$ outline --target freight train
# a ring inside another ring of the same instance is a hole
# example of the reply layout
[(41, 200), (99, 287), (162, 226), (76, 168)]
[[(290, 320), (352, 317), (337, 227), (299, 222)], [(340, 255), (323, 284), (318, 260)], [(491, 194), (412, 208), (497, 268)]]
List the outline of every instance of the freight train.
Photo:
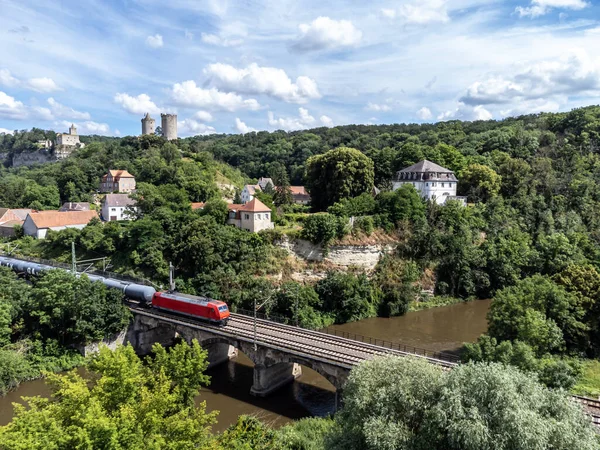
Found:
[[(127, 298), (138, 302), (140, 305), (191, 317), (221, 326), (226, 325), (230, 315), (227, 303), (205, 297), (182, 294), (174, 291), (162, 292), (156, 291), (153, 287), (126, 281), (91, 274), (87, 274), (90, 280), (100, 282), (110, 288), (117, 289), (123, 293)], [(44, 271), (58, 269), (49, 265), (8, 257), (0, 256), (0, 266), (8, 267), (16, 272), (31, 275), (38, 275)]]

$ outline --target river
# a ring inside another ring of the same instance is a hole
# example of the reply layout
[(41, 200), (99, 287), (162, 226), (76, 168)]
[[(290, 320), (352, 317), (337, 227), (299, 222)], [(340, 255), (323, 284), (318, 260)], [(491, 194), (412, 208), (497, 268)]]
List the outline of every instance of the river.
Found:
[[(212, 428), (216, 431), (222, 431), (237, 420), (240, 414), (254, 414), (273, 426), (280, 426), (292, 420), (310, 416), (322, 416), (334, 411), (335, 390), (331, 384), (311, 369), (302, 366), (302, 375), (296, 382), (277, 391), (267, 398), (252, 397), (249, 393), (253, 378), (251, 361), (241, 353), (236, 359), (207, 371), (211, 378), (210, 386), (202, 389), (197, 401), (206, 401), (208, 411), (219, 410), (218, 424)], [(404, 316), (391, 318), (373, 318), (333, 327), (338, 330), (437, 351), (452, 351), (457, 349), (465, 342), (472, 342), (487, 329), (486, 315), (490, 305), (489, 299), (408, 313)], [(13, 411), (12, 402), (19, 402), (22, 396), (49, 396), (50, 392), (43, 379), (22, 383), (17, 390), (0, 399), (0, 426), (11, 421)]]

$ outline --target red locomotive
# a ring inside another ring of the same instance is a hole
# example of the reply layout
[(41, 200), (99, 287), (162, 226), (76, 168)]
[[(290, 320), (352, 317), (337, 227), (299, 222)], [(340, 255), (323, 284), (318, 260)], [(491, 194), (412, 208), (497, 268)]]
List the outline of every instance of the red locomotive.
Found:
[(226, 325), (230, 315), (226, 302), (224, 302), (203, 297), (187, 295), (175, 292), (156, 292), (152, 298), (152, 307), (181, 314), (220, 325)]

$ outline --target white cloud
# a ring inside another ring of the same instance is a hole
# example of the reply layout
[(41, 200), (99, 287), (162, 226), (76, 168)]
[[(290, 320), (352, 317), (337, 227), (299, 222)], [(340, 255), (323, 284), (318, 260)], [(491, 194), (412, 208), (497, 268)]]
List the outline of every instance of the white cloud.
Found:
[(146, 43), (149, 47), (154, 48), (158, 48), (163, 47), (163, 39), (162, 35), (158, 34), (154, 34), (156, 35), (151, 35), (146, 38)]
[(9, 87), (16, 87), (20, 86), (26, 89), (44, 93), (62, 90), (55, 82), (53, 79), (45, 77), (39, 78), (33, 78), (26, 80), (21, 80), (13, 76), (8, 69), (0, 69), (0, 84)]
[(214, 34), (201, 33), (201, 38), (202, 42), (212, 45), (227, 47), (232, 47), (241, 45), (244, 42), (243, 39), (237, 38), (227, 38)]
[(198, 120), (202, 122), (210, 122), (214, 120), (213, 116), (209, 112), (201, 110), (195, 113), (192, 117), (194, 119)]
[(493, 117), (493, 115), (481, 105), (475, 106), (465, 105), (464, 103), (460, 103), (456, 109), (447, 111), (443, 113), (438, 116), (438, 120), (463, 120), (470, 121), (491, 120)]
[(264, 94), (287, 102), (298, 103), (304, 103), (311, 99), (317, 99), (321, 97), (316, 82), (311, 78), (304, 76), (297, 77), (295, 84), (284, 70), (271, 67), (262, 67), (254, 63), (241, 70), (227, 64), (217, 63), (208, 65), (204, 72), (217, 87), (223, 89), (251, 95)]
[(370, 111), (387, 112), (391, 111), (392, 108), (388, 105), (382, 104), (377, 104), (370, 102), (369, 102), (365, 108), (366, 111)]
[(297, 40), (292, 45), (292, 49), (302, 52), (345, 47), (353, 47), (358, 45), (362, 38), (362, 32), (355, 27), (350, 20), (335, 20), (328, 17), (320, 16), (309, 24), (301, 24), (299, 27), (301, 34)]
[(51, 111), (54, 116), (60, 118), (70, 119), (77, 120), (89, 120), (92, 118), (88, 112), (82, 112), (74, 110), (74, 109), (61, 104), (55, 100), (51, 97), (46, 100), (50, 106)]
[(11, 136), (14, 132), (14, 131), (6, 129), (7, 128), (0, 128), (0, 134), (11, 134)]
[(325, 115), (322, 115), (319, 120), (320, 120), (323, 126), (328, 127), (332, 127), (334, 126), (333, 121), (331, 118)]
[(49, 108), (37, 106), (32, 106), (29, 111), (29, 116), (39, 120), (50, 121), (55, 119), (54, 115)]
[(17, 86), (20, 82), (18, 79), (12, 76), (9, 70), (5, 69), (1, 69), (0, 72), (0, 84), (9, 87), (13, 87)]
[(156, 114), (160, 113), (160, 108), (154, 103), (148, 95), (144, 93), (134, 97), (124, 93), (117, 93), (114, 98), (115, 102), (120, 105), (123, 109), (132, 114), (143, 114), (147, 113)]
[(246, 134), (251, 132), (255, 132), (258, 130), (256, 129), (248, 126), (242, 121), (238, 118), (236, 116), (235, 123), (235, 128), (238, 132), (242, 134)]
[(171, 93), (172, 101), (179, 106), (194, 108), (205, 108), (219, 110), (234, 111), (242, 109), (256, 110), (260, 108), (259, 103), (254, 99), (244, 99), (239, 95), (230, 92), (228, 93), (222, 92), (215, 88), (205, 89), (197, 86), (194, 81), (189, 80), (181, 83), (174, 84)]
[(193, 40), (194, 36), (194, 34), (188, 30), (186, 29), (184, 33), (185, 38), (189, 40)]
[(422, 0), (415, 2), (401, 5), (397, 10), (393, 9), (381, 9), (380, 11), (383, 16), (390, 19), (398, 18), (404, 22), (420, 25), (432, 23), (444, 23), (450, 20), (446, 6), (447, 0)]
[[(92, 121), (87, 121), (83, 122), (75, 122), (74, 124), (76, 127), (79, 135), (101, 135), (108, 136), (112, 135), (109, 125), (105, 123), (100, 123)], [(71, 126), (72, 122), (66, 121), (62, 121), (55, 124), (62, 129), (66, 129)]]
[(553, 9), (558, 8), (563, 9), (580, 10), (591, 5), (583, 0), (531, 0), (531, 7), (523, 7), (519, 6), (514, 11), (519, 14), (520, 17), (528, 17), (535, 18), (547, 14)]
[(197, 121), (191, 118), (178, 122), (178, 129), (182, 135), (207, 135), (216, 133), (216, 129), (213, 127)]
[(430, 109), (426, 107), (423, 107), (417, 111), (416, 114), (419, 119), (423, 121), (430, 120), (433, 116), (433, 115)]
[(121, 132), (119, 129), (115, 129), (114, 132), (115, 135), (117, 136), (121, 136), (122, 133)]
[(28, 80), (24, 83), (25, 87), (35, 91), (45, 93), (57, 91), (62, 89), (50, 78), (45, 77), (41, 78), (32, 78)]
[(285, 117), (275, 118), (274, 114), (270, 111), (268, 113), (268, 121), (270, 126), (279, 129), (287, 131), (300, 130), (306, 129), (320, 125), (329, 127), (334, 125), (331, 118), (324, 115), (320, 117), (320, 123), (312, 116), (311, 116), (306, 108), (299, 107), (299, 117)]
[(0, 92), (0, 118), (6, 119), (21, 120), (27, 118), (27, 110), (24, 104), (21, 102), (1, 91)]
[(584, 50), (575, 50), (558, 58), (529, 64), (513, 70), (511, 76), (493, 75), (483, 81), (478, 81), (474, 83), (467, 89), (467, 93), (459, 100), (464, 103), (472, 105), (502, 104), (531, 99), (545, 99), (549, 97), (558, 95), (581, 94), (588, 92), (600, 91), (600, 60), (591, 58)]

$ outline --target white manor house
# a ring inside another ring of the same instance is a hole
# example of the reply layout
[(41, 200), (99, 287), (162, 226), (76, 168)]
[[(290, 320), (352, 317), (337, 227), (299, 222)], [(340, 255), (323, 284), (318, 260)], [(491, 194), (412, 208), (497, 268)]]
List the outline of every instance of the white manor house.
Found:
[(460, 201), (466, 205), (466, 197), (456, 197), (458, 181), (453, 171), (429, 161), (424, 160), (397, 172), (396, 178), (393, 182), (393, 190), (397, 190), (404, 185), (409, 184), (413, 185), (423, 198), (431, 200), (439, 204), (444, 204), (448, 199)]

